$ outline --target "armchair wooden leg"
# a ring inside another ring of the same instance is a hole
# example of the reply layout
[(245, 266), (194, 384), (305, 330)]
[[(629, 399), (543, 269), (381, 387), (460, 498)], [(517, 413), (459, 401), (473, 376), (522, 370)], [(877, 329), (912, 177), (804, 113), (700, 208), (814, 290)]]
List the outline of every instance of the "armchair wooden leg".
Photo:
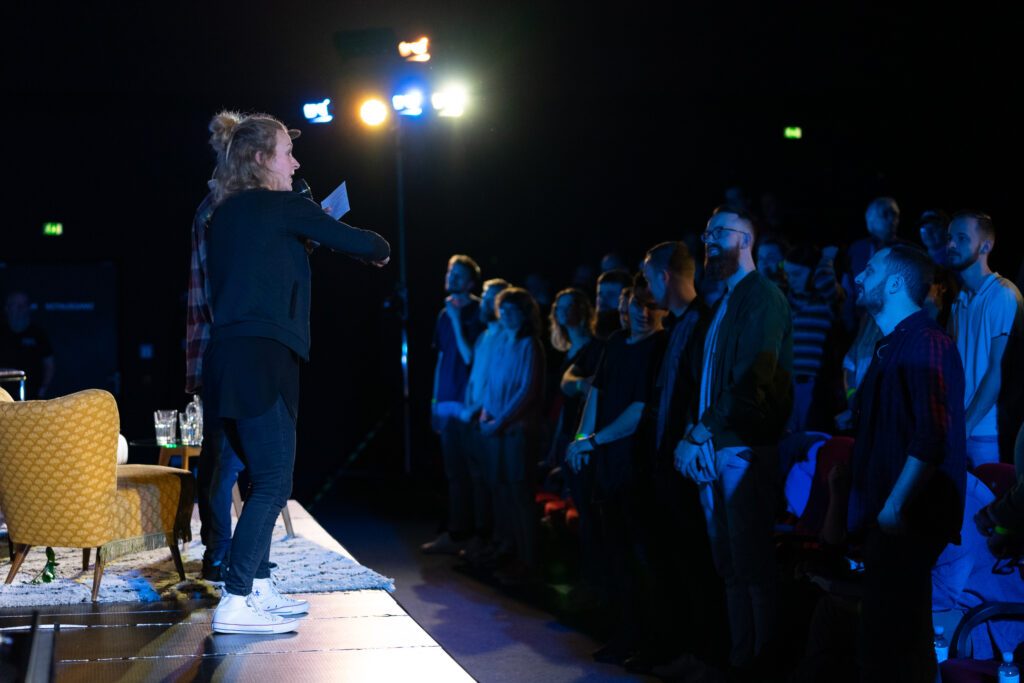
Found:
[(5, 582), (7, 584), (12, 583), (31, 546), (23, 544), (14, 544), (14, 551), (11, 557), (12, 565)]
[(285, 525), (287, 537), (291, 538), (295, 536), (291, 518), (287, 503), (282, 509), (281, 514)]
[(242, 510), (243, 504), (237, 482), (233, 485), (232, 492), (232, 501), (236, 519), (240, 517)]
[(89, 565), (91, 550), (91, 548), (83, 548), (82, 551), (83, 560), (82, 561), (82, 572), (87, 571)]
[(181, 581), (185, 581), (186, 577), (180, 551), (176, 543), (172, 541), (169, 545), (173, 560)]
[(104, 568), (104, 563), (105, 559), (102, 552), (102, 547), (97, 548), (92, 595), (92, 601), (97, 603), (99, 589)]

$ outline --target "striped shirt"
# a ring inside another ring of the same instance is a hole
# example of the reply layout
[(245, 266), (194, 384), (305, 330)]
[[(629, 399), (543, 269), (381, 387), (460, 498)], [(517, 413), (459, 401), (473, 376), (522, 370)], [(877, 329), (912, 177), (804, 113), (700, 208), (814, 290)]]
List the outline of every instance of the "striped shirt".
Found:
[(822, 367), (826, 342), (830, 332), (837, 319), (834, 304), (818, 294), (806, 295), (789, 294), (789, 302), (792, 314), (793, 336), (793, 376), (817, 377)]

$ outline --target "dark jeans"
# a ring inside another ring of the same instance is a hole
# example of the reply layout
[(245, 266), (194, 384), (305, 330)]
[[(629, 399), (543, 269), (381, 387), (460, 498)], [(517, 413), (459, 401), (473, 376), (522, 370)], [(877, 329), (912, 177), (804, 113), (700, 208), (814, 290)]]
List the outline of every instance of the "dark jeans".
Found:
[(533, 442), (528, 431), (519, 425), (513, 425), (505, 433), (482, 437), (488, 453), (488, 481), (494, 493), (494, 532), (500, 546), (514, 550), (518, 559), (530, 567), (536, 567), (536, 525), (531, 468), (535, 451), (531, 447)]
[(441, 443), (445, 474), (448, 486), (448, 518), (447, 525), (449, 533), (455, 540), (464, 540), (473, 535), (479, 515), (470, 461), (472, 435), (466, 424), (454, 417), (449, 417), (440, 431)]
[(865, 594), (862, 604), (861, 635), (862, 681), (876, 683), (889, 681), (933, 683), (936, 679), (936, 662), (933, 644), (931, 604), (931, 569), (945, 545), (943, 541), (923, 537), (912, 533), (899, 536), (888, 535), (876, 528), (868, 532), (864, 550), (865, 575)]
[(602, 535), (605, 541), (606, 555), (601, 566), (605, 573), (604, 592), (608, 597), (610, 611), (614, 624), (611, 644), (624, 649), (633, 649), (643, 635), (644, 613), (645, 604), (642, 586), (646, 565), (640, 545), (642, 539), (636, 504), (630, 491), (613, 496), (608, 496), (595, 503), (595, 509), (600, 520)]
[(664, 655), (676, 655), (687, 652), (697, 655), (702, 660), (718, 664), (728, 662), (729, 638), (724, 585), (714, 566), (709, 538), (696, 484), (675, 471), (669, 448), (664, 450), (655, 466), (653, 486), (655, 512), (651, 517), (651, 530), (648, 537), (654, 584), (659, 588), (660, 594), (653, 606), (653, 628), (650, 634), (650, 648)]
[(232, 539), (230, 567), (225, 582), (225, 590), (236, 595), (247, 595), (251, 592), (253, 578), (270, 578), (269, 554), (274, 524), (291, 493), (296, 441), (295, 421), (281, 397), (265, 414), (252, 418), (224, 420), (224, 429), (227, 440), (248, 471), (251, 483), (250, 490)]
[(595, 591), (600, 592), (602, 599), (606, 597), (602, 590), (601, 567), (606, 558), (604, 541), (593, 500), (594, 494), (594, 466), (586, 466), (576, 473), (564, 462), (561, 468), (566, 478), (573, 503), (579, 513), (578, 532), (580, 547), (580, 577), (587, 586)]
[(487, 481), (486, 473), (487, 459), (484, 438), (481, 434), (477, 422), (464, 423), (459, 420), (458, 427), (460, 446), (465, 454), (472, 490), (474, 522), (476, 534), (481, 538), (485, 539), (490, 537), (493, 524), (493, 492)]
[(225, 437), (223, 422), (219, 416), (209, 415), (204, 418), (203, 454), (200, 460), (198, 477), (199, 495), (198, 505), (201, 524), (201, 540), (205, 547), (204, 560), (209, 563), (219, 563), (225, 561), (230, 548), (231, 538), (231, 518), (232, 490), (244, 465)]

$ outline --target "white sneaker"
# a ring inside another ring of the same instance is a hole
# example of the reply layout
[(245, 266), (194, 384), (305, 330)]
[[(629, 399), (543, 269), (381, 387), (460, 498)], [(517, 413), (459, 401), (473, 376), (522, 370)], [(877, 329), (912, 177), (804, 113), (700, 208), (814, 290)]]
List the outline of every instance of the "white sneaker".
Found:
[(253, 580), (252, 600), (261, 609), (266, 612), (279, 615), (296, 615), (308, 613), (309, 608), (308, 602), (304, 600), (292, 599), (280, 593), (271, 578), (263, 579), (258, 579)]
[(260, 608), (252, 594), (245, 596), (235, 595), (224, 591), (217, 607), (214, 612), (212, 624), (213, 631), (219, 633), (250, 634), (275, 634), (296, 631), (300, 619), (288, 618), (266, 612)]

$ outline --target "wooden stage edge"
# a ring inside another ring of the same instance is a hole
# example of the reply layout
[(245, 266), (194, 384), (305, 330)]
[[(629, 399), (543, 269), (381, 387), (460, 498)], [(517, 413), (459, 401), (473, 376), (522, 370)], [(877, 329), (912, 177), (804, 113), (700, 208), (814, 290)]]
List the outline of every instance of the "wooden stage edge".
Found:
[[(296, 633), (268, 636), (211, 634), (210, 624), (215, 601), (106, 603), (38, 607), (44, 624), (60, 624), (55, 640), (55, 679), (58, 683), (84, 681), (127, 682), (140, 681), (300, 681), (307, 683), (322, 681), (368, 682), (415, 681), (459, 682), (473, 680), (429, 634), (407, 614), (391, 595), (381, 590), (302, 594), (310, 603), (310, 613)], [(288, 504), (297, 535), (352, 558), (351, 554), (322, 528), (308, 512), (292, 499)], [(29, 625), (33, 608), (0, 608), (0, 629)]]

